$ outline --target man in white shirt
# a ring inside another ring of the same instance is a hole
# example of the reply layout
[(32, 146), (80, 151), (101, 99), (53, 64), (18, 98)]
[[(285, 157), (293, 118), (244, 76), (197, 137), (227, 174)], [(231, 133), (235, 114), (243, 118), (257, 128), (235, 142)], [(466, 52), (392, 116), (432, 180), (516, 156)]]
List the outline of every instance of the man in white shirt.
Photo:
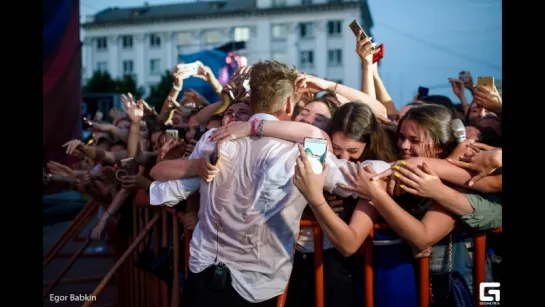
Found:
[[(176, 205), (181, 199), (185, 199), (200, 187), (201, 201), (198, 223), (195, 228), (190, 246), (189, 272), (182, 297), (182, 306), (276, 306), (276, 297), (285, 290), (292, 270), (294, 246), (299, 230), (300, 217), (307, 202), (291, 181), (299, 152), (297, 144), (273, 138), (253, 138), (247, 137), (221, 144), (219, 152), (221, 159), (220, 173), (209, 185), (198, 178), (180, 180), (161, 183), (154, 182), (150, 189), (150, 201), (152, 205)], [(290, 120), (296, 103), (295, 82), (297, 71), (277, 62), (266, 61), (253, 65), (251, 73), (251, 106), (255, 113), (249, 121), (256, 120), (253, 133), (259, 135), (259, 121), (264, 120)], [(346, 197), (354, 195), (337, 187), (338, 183), (349, 184), (339, 170), (341, 166), (348, 170), (347, 161), (339, 160), (329, 152), (326, 160), (330, 167), (325, 186), (327, 191)], [(380, 161), (368, 161), (378, 173), (390, 167), (387, 163)]]

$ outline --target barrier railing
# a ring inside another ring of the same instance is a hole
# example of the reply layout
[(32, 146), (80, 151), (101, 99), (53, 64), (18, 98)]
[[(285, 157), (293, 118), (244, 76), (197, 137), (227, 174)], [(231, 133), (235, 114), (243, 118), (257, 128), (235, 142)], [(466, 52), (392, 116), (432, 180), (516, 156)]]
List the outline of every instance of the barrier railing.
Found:
[[(179, 262), (180, 248), (184, 249), (185, 261), (184, 268), (187, 276), (189, 253), (189, 243), (192, 235), (190, 231), (184, 233), (185, 239), (183, 245), (180, 241), (180, 223), (184, 216), (184, 212), (176, 212), (174, 208), (153, 207), (139, 201), (137, 196), (135, 207), (133, 211), (133, 234), (129, 239), (129, 245), (123, 254), (116, 258), (116, 263), (104, 277), (91, 295), (99, 296), (110, 281), (115, 278), (118, 292), (118, 306), (150, 307), (179, 307), (181, 293), (179, 275)], [(153, 237), (153, 253), (156, 257), (161, 249), (169, 249), (169, 220), (172, 220), (172, 273), (171, 286), (150, 272), (137, 267), (137, 254), (150, 244), (145, 242), (147, 238)], [(312, 227), (314, 239), (314, 255), (316, 302), (317, 307), (324, 307), (324, 287), (322, 242), (323, 234), (317, 220), (301, 220), (301, 227)], [(487, 232), (476, 232), (474, 236), (475, 240), (474, 266), (475, 296), (478, 306), (480, 291), (479, 284), (485, 281), (486, 234), (491, 233), (502, 233), (502, 228)], [(374, 306), (374, 293), (373, 247), (372, 242), (374, 231), (371, 232), (361, 248), (364, 258), (365, 306)], [(425, 307), (429, 305), (429, 265), (428, 258), (420, 258), (419, 263), (418, 286), (420, 307)], [(277, 298), (277, 307), (283, 307), (287, 296), (287, 286), (285, 292)], [(390, 229), (384, 224), (376, 224), (374, 229)], [(77, 236), (76, 227), (66, 236), (71, 237)], [(70, 259), (75, 261), (83, 248)], [(91, 306), (95, 302), (87, 301), (82, 306)], [(148, 235), (153, 229), (153, 236)], [(83, 211), (90, 210), (86, 206)], [(64, 272), (69, 270), (69, 264)]]

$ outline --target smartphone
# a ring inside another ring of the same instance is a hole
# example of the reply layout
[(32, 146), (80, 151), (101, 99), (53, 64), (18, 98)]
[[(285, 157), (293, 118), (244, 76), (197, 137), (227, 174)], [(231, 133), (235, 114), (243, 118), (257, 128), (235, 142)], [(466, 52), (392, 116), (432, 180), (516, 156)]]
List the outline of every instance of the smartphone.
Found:
[(325, 158), (327, 153), (327, 144), (328, 146), (327, 140), (320, 138), (305, 138), (303, 145), (305, 153), (307, 156), (314, 173), (319, 174), (323, 171), (323, 163), (325, 162)]
[(460, 80), (464, 83), (468, 81), (470, 76), (471, 76), (469, 72), (470, 71), (461, 71), (459, 74), (459, 80)]
[(218, 165), (217, 164), (220, 158), (219, 144), (217, 141), (216, 144), (214, 151), (211, 154), (209, 158), (210, 160), (209, 162), (214, 165)]
[(418, 93), (420, 98), (426, 96), (430, 95), (429, 94), (429, 88), (425, 87), (419, 87), (418, 89)]
[(184, 64), (184, 68), (189, 69), (189, 75), (192, 76), (197, 75), (199, 71), (199, 66), (197, 62), (193, 62), (193, 63)]
[(135, 175), (137, 172), (137, 166), (134, 158), (125, 158), (127, 159), (122, 159), (120, 162), (121, 170), (125, 171), (127, 174), (128, 175)]
[(357, 38), (359, 34), (359, 31), (363, 32), (362, 33), (363, 38), (367, 38), (368, 36), (365, 32), (361, 26), (358, 22), (359, 21), (355, 20), (349, 24), (349, 26), (352, 31)]
[(373, 54), (373, 63), (375, 63), (381, 60), (384, 56), (384, 45), (383, 43), (379, 45), (374, 48), (378, 50)]
[(178, 130), (173, 129), (169, 129), (165, 131), (166, 141), (173, 140), (176, 142), (179, 140), (178, 135)]
[(482, 77), (478, 77), (477, 85), (479, 85), (487, 88), (492, 91), (494, 91), (494, 85), (495, 85), (494, 81), (494, 77), (490, 76), (480, 76)]

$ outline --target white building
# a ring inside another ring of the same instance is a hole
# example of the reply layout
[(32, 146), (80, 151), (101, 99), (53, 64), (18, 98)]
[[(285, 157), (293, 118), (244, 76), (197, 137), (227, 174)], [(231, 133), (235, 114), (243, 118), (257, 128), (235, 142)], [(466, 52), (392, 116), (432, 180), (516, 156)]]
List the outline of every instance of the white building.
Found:
[(83, 25), (83, 79), (89, 79), (95, 70), (108, 71), (115, 78), (125, 74), (135, 74), (138, 83), (147, 89), (158, 82), (162, 73), (176, 65), (178, 54), (191, 53), (206, 49), (212, 49), (231, 42), (244, 41), (247, 48), (235, 52), (247, 57), (250, 64), (261, 60), (272, 59), (296, 65), (300, 71), (337, 81), (356, 88), (361, 86), (360, 60), (355, 52), (355, 38), (348, 25), (356, 18), (369, 35), (372, 22), (366, 1), (362, 0), (229, 0), (185, 3), (127, 8), (108, 8), (89, 18)]

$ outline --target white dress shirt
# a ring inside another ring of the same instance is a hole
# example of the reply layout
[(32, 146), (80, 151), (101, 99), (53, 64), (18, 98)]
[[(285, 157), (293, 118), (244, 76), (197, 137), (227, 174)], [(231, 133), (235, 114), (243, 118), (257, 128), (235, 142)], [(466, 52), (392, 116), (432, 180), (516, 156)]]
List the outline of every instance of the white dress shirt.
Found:
[[(299, 153), (297, 145), (291, 142), (269, 137), (259, 138), (247, 137), (220, 144), (220, 172), (211, 183), (202, 182), (199, 178), (185, 179), (161, 183), (153, 182), (150, 188), (150, 204), (155, 205), (165, 204), (171, 206), (186, 198), (200, 187), (200, 200), (199, 221), (194, 230), (190, 245), (189, 269), (196, 274), (219, 262), (224, 263), (231, 272), (233, 288), (247, 301), (257, 303), (270, 299), (281, 294), (285, 290), (292, 270), (294, 247), (299, 231), (300, 218), (307, 202), (292, 182), (296, 160)], [(325, 190), (343, 197), (354, 196), (351, 192), (338, 188), (337, 183), (349, 184), (340, 171), (339, 166), (347, 168), (347, 161), (337, 159), (333, 154), (328, 153), (326, 160), (330, 167), (325, 186)], [(388, 163), (381, 161), (365, 161), (374, 167), (375, 171), (381, 172), (391, 167)], [(273, 116), (265, 114), (255, 114), (249, 119), (279, 120)], [(214, 149), (213, 142), (203, 137), (200, 141), (209, 142)], [(208, 145), (200, 145), (208, 149)]]

